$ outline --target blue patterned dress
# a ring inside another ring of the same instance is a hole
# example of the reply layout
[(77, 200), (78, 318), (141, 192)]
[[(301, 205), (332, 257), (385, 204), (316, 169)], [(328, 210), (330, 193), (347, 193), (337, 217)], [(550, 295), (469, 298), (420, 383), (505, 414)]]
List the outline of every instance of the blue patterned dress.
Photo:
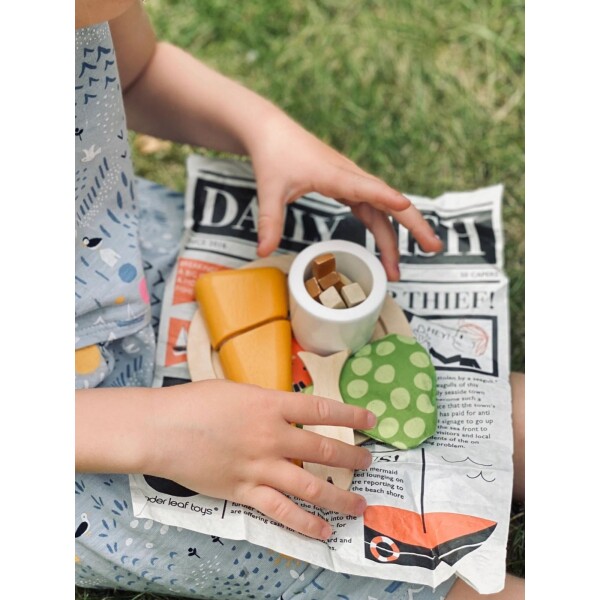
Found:
[[(107, 23), (76, 30), (75, 216), (76, 246), (76, 387), (151, 386), (154, 365), (155, 341), (164, 284), (176, 258), (183, 229), (183, 197), (158, 185), (134, 178), (115, 54)], [(444, 598), (453, 581), (448, 581), (434, 590), (428, 587), (334, 573), (247, 542), (224, 539), (133, 517), (128, 476), (109, 474), (76, 474), (75, 488), (76, 500), (76, 585), (91, 588), (113, 588), (195, 598), (270, 598), (380, 600), (411, 598), (425, 600)]]

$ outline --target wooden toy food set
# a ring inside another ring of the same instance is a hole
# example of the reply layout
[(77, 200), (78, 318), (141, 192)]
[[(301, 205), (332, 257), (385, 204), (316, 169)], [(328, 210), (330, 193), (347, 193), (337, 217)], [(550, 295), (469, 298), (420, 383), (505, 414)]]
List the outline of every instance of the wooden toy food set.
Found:
[[(195, 288), (198, 307), (190, 325), (187, 354), (192, 381), (219, 378), (285, 391), (292, 391), (292, 330), (289, 319), (289, 307), (286, 278), (295, 256), (286, 255), (260, 259), (238, 269), (211, 272), (200, 277)], [(365, 407), (375, 413), (378, 419), (375, 428), (358, 433), (349, 428), (328, 426), (303, 426), (309, 430), (352, 444), (362, 443), (369, 437), (402, 449), (413, 448), (435, 433), (437, 422), (436, 384), (435, 372), (427, 351), (415, 340), (404, 313), (387, 293), (371, 341), (352, 355), (346, 350), (324, 356), (304, 351), (297, 352), (313, 382), (313, 394)], [(333, 311), (351, 310), (365, 300), (368, 294), (336, 268), (335, 254), (325, 252), (314, 259), (304, 284), (310, 297)], [(354, 471), (305, 462), (304, 468), (344, 489), (349, 489)]]

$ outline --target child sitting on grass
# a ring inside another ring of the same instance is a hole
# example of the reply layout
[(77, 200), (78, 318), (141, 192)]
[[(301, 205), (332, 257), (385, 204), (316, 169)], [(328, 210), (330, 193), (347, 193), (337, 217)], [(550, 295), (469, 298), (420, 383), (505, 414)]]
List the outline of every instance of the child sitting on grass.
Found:
[[(157, 389), (151, 389), (155, 344), (150, 297), (160, 297), (160, 287), (148, 288), (151, 273), (167, 273), (177, 254), (182, 225), (181, 204), (136, 188), (127, 139), (127, 128), (166, 139), (251, 156), (259, 197), (258, 256), (266, 256), (278, 246), (282, 231), (285, 205), (312, 190), (345, 202), (375, 237), (389, 279), (398, 279), (398, 242), (388, 214), (408, 229), (426, 252), (440, 251), (441, 243), (417, 209), (402, 195), (311, 135), (268, 101), (214, 71), (172, 45), (157, 42), (140, 0), (76, 0), (76, 406), (77, 532), (77, 586), (118, 588), (193, 597), (287, 598), (304, 590), (311, 598), (342, 594), (349, 598), (386, 597), (391, 582), (333, 573), (296, 560), (294, 570), (279, 569), (267, 550), (243, 541), (229, 541), (133, 518), (127, 473), (145, 473), (170, 479), (200, 493), (249, 505), (298, 532), (324, 540), (332, 533), (326, 521), (301, 509), (284, 495), (291, 494), (327, 509), (359, 516), (367, 505), (360, 495), (334, 487), (290, 462), (289, 458), (353, 469), (365, 469), (371, 462), (369, 451), (289, 427), (289, 423), (336, 425), (369, 430), (376, 417), (368, 411), (309, 395), (300, 403), (294, 395), (223, 381), (207, 381)], [(151, 215), (154, 202), (173, 217), (164, 226), (169, 242), (158, 246), (154, 238), (144, 236), (142, 215)], [(452, 578), (434, 590), (420, 592), (419, 598), (444, 596), (453, 584)], [(455, 584), (450, 599), (460, 592), (471, 593), (462, 583)], [(102, 525), (102, 536), (87, 536), (84, 531)]]

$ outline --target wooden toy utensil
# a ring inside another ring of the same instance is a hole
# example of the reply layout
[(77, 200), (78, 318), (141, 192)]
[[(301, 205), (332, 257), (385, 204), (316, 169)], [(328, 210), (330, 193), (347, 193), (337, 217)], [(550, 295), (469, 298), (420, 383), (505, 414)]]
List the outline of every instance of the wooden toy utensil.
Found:
[(394, 333), (408, 337), (414, 337), (408, 321), (401, 307), (394, 301), (392, 297), (388, 295), (385, 300), (379, 317), (378, 328), (370, 340), (374, 341), (390, 333)]
[(188, 335), (187, 356), (188, 367), (192, 381), (200, 381), (218, 378), (213, 365), (213, 353), (202, 313), (202, 309), (199, 305), (190, 324)]
[[(339, 381), (341, 370), (349, 355), (349, 351), (345, 350), (326, 357), (304, 351), (297, 353), (308, 371), (313, 381), (313, 391), (315, 395), (326, 397), (343, 403), (339, 390)], [(304, 462), (304, 468), (321, 479), (332, 482), (336, 486), (346, 490), (350, 488), (353, 477), (353, 470), (349, 469), (334, 467), (313, 463)], [(303, 429), (328, 437), (342, 441), (349, 444), (354, 444), (354, 431), (350, 428), (337, 426), (303, 425)]]

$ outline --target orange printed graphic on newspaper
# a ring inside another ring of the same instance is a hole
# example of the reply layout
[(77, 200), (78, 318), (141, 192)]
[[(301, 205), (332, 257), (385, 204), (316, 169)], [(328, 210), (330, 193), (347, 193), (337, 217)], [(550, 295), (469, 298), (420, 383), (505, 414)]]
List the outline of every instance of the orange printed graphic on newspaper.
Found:
[(195, 293), (194, 288), (196, 281), (200, 275), (214, 271), (224, 270), (228, 268), (218, 264), (186, 258), (179, 258), (176, 268), (176, 277), (173, 295), (173, 305), (191, 302), (195, 301)]
[(369, 505), (363, 515), (364, 523), (365, 558), (373, 562), (417, 566), (433, 570), (442, 562), (451, 566), (468, 554), (476, 550), (491, 536), (497, 525), (495, 521), (471, 515), (445, 512), (429, 512), (422, 514), (392, 506), (378, 505)]
[(302, 392), (307, 387), (312, 385), (312, 380), (309, 373), (301, 359), (298, 356), (298, 352), (303, 351), (303, 349), (293, 337), (292, 340), (292, 370), (293, 390), (297, 392)]

